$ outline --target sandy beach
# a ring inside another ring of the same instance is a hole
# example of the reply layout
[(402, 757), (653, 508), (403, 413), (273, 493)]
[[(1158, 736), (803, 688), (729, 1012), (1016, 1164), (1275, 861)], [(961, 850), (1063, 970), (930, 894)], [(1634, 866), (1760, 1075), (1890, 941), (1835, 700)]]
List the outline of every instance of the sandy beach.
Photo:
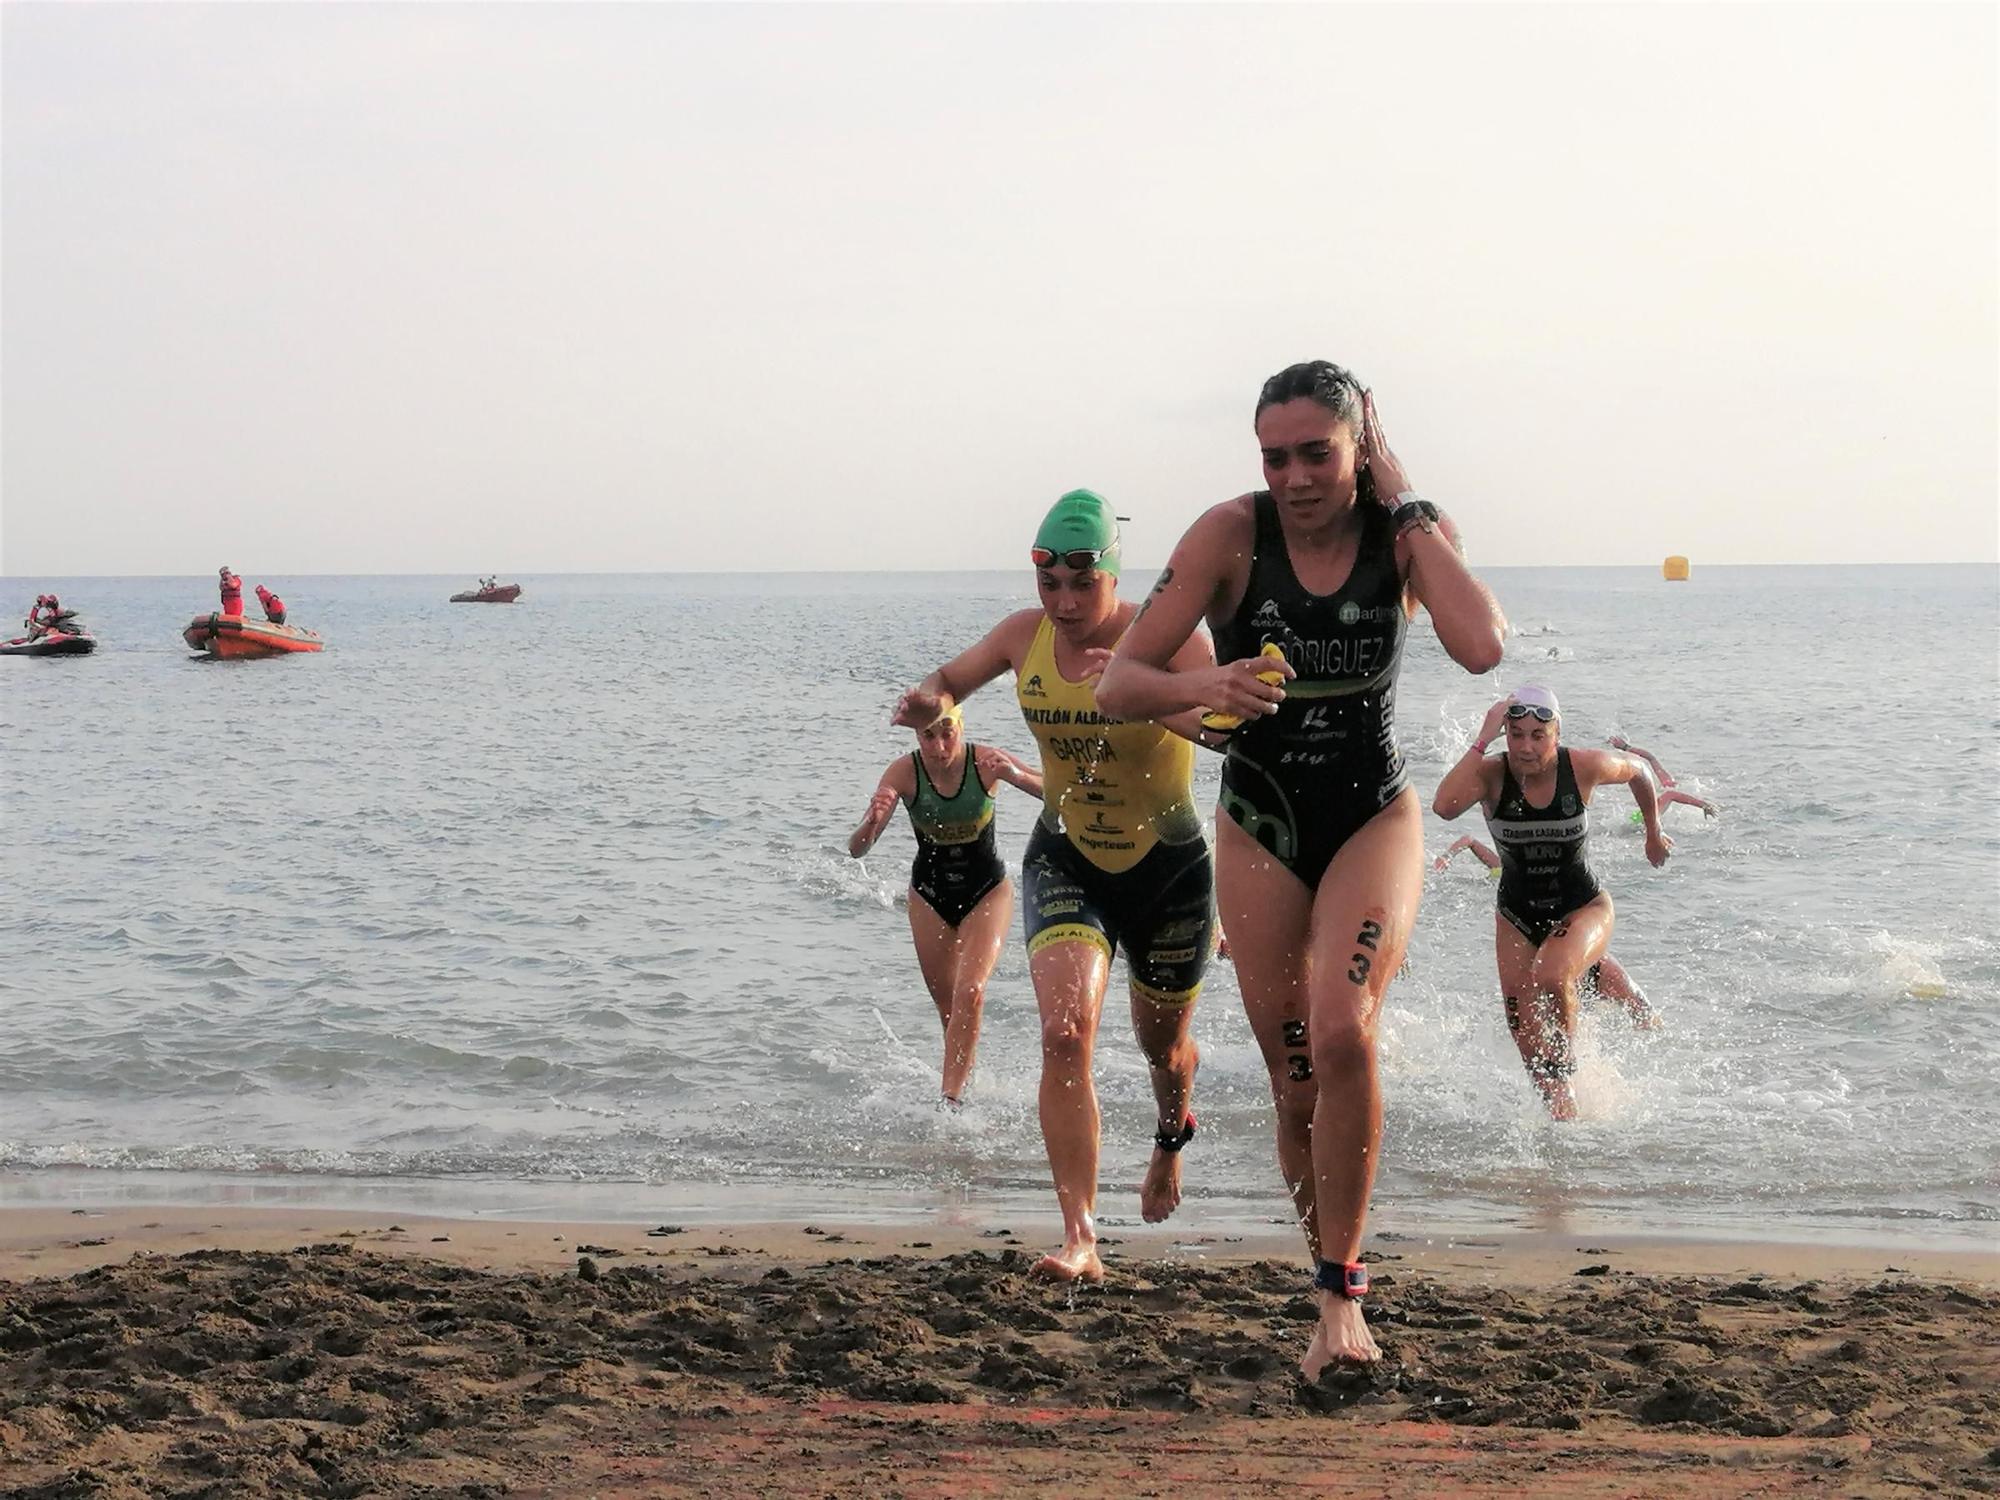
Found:
[(432, 1495), (955, 1495), (1029, 1492), (1624, 1495), (2000, 1493), (2000, 1261), (1961, 1252), (1661, 1240), (1379, 1236), (1370, 1244), (1381, 1367), (1302, 1383), (1294, 1371), (1312, 1320), (1298, 1248), (1279, 1235), (1205, 1245), (1161, 1230), (1118, 1230), (1102, 1288), (1051, 1288), (1023, 1274), (1040, 1244), (1004, 1227), (525, 1223), (311, 1210), (183, 1207), (0, 1209), (0, 1493), (11, 1496)]

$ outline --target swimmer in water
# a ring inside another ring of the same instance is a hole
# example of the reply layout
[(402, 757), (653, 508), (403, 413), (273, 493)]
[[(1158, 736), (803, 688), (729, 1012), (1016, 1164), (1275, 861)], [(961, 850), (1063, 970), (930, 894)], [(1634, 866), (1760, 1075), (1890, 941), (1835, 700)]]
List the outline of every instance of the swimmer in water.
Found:
[[(1047, 514), (1030, 550), (1041, 604), (1007, 616), (980, 641), (902, 696), (892, 722), (921, 728), (1003, 672), (1014, 673), (1017, 702), (1040, 747), (1046, 800), (1023, 861), (1023, 901), (1030, 969), (1041, 1020), (1040, 1120), (1063, 1221), (1063, 1245), (1034, 1264), (1034, 1274), (1060, 1280), (1100, 1281), (1104, 1273), (1094, 1230), (1101, 1122), (1092, 1077), (1092, 1058), (1114, 951), (1122, 947), (1129, 964), (1132, 1026), (1149, 1065), (1158, 1114), (1153, 1155), (1139, 1193), (1145, 1220), (1165, 1220), (1181, 1201), (1181, 1150), (1196, 1133), (1190, 1097), (1199, 1056), (1190, 1026), (1215, 931), (1212, 862), (1192, 789), (1193, 737), (1200, 732), (1198, 714), (1109, 717), (1095, 700), (1098, 675), (1137, 611), (1116, 595), (1121, 550), (1117, 519), (1103, 498), (1081, 489), (1063, 496)], [(1212, 664), (1206, 641), (1187, 640), (1177, 659), (1190, 670)]]
[[(1636, 983), (1618, 961), (1607, 952), (1583, 977), (1579, 992), (1583, 999), (1598, 998), (1613, 1001), (1622, 1006), (1635, 1026), (1642, 1030), (1657, 1030), (1660, 1025), (1659, 1016)], [(1490, 847), (1472, 835), (1463, 835), (1434, 861), (1433, 871), (1444, 872), (1455, 853), (1468, 849), (1492, 878), (1499, 879), (1502, 873), (1502, 860)]]
[[(1569, 1121), (1578, 1114), (1572, 1084), (1578, 999), (1584, 976), (1607, 952), (1615, 917), (1611, 896), (1598, 882), (1587, 861), (1588, 807), (1595, 788), (1609, 784), (1630, 784), (1645, 825), (1647, 857), (1655, 867), (1665, 864), (1673, 844), (1659, 827), (1659, 803), (1651, 776), (1642, 763), (1605, 751), (1560, 746), (1560, 709), (1554, 692), (1542, 686), (1524, 686), (1489, 709), (1477, 739), (1442, 780), (1433, 809), (1449, 822), (1478, 803), (1483, 809), (1502, 864), (1495, 921), (1496, 956), (1507, 1022), (1528, 1071), (1554, 1118)], [(1504, 732), (1504, 753), (1486, 757), (1487, 743)]]
[(1012, 887), (996, 848), (992, 786), (1003, 780), (1041, 800), (1042, 778), (1005, 751), (966, 743), (956, 705), (918, 732), (919, 749), (887, 767), (847, 848), (857, 860), (876, 844), (898, 805), (906, 806), (918, 848), (910, 877), (908, 918), (921, 972), (945, 1030), (941, 1093), (949, 1105), (959, 1105), (972, 1072), (986, 986), (1007, 933), (1012, 911)]
[(1713, 818), (1719, 815), (1720, 808), (1712, 802), (1677, 789), (1675, 780), (1655, 755), (1630, 743), (1622, 736), (1614, 734), (1607, 739), (1611, 746), (1647, 763), (1653, 772), (1662, 806), (1678, 803), (1695, 806), (1701, 809), (1705, 817)]
[[(1502, 660), (1506, 624), (1491, 594), (1465, 567), (1452, 524), (1416, 494), (1385, 436), (1371, 396), (1345, 368), (1321, 360), (1286, 368), (1263, 385), (1253, 417), (1267, 488), (1210, 507), (1182, 537), (1144, 610), (1115, 652), (1099, 692), (1104, 709), (1123, 718), (1205, 708), (1238, 726), (1206, 734), (1225, 753), (1216, 836), (1221, 906), (1248, 1018), (1267, 1067), (1276, 1108), (1277, 1157), (1312, 1258), (1319, 1321), (1300, 1369), (1311, 1380), (1329, 1363), (1365, 1363), (1381, 1357), (1361, 1311), (1368, 1275), (1359, 1257), (1383, 1125), (1376, 1031), (1387, 987), (1403, 962), (1424, 883), (1423, 818), (1394, 729), (1394, 701), (1406, 634), (1419, 604), (1429, 612), (1443, 649), (1467, 671), (1488, 672)], [(1183, 653), (1205, 618), (1224, 666), (1188, 665)]]

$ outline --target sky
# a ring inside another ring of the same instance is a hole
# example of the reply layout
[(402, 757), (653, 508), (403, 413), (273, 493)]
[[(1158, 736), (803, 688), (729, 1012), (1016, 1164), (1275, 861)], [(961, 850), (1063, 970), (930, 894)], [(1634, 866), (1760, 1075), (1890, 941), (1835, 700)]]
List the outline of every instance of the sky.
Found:
[(11, 2), (0, 8), (0, 574), (423, 573), (1021, 567), (1038, 518), (1062, 490), (1095, 487), (1127, 514), (1127, 560), (1158, 563), (1203, 508), (1260, 485), (1251, 409), (1263, 379), (1293, 361), (1329, 357), (1363, 376), (1414, 485), (1459, 520), (1474, 565), (1974, 561), (2000, 558), (2000, 337), (1996, 337), (1996, 8), (1986, 5), (85, 5)]

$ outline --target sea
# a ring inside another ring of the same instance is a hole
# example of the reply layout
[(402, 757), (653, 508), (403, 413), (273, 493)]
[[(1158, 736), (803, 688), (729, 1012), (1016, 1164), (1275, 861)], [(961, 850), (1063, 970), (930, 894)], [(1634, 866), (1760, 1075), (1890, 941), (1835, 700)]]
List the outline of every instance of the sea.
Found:
[[(999, 574), (527, 575), (515, 606), (449, 605), (466, 578), (262, 576), (328, 644), (321, 655), (221, 664), (191, 657), (178, 631), (215, 604), (213, 578), (0, 579), (8, 609), (54, 587), (102, 640), (93, 657), (0, 663), (0, 1201), (279, 1202), (572, 1218), (834, 1218), (992, 1223), (1053, 1241), (1059, 1229), (1037, 1123), (1038, 1021), (1018, 929), (991, 981), (977, 1074), (962, 1112), (938, 1106), (939, 1027), (917, 971), (905, 917), (911, 839), (901, 818), (863, 861), (844, 848), (884, 767), (914, 744), (887, 721), (898, 692), (1035, 596), (1026, 569)], [(1512, 626), (1502, 667), (1475, 678), (1448, 661), (1425, 620), (1412, 629), (1398, 701), (1401, 736), (1425, 801), (1495, 698), (1524, 681), (1555, 688), (1572, 745), (1629, 735), (1721, 812), (1671, 808), (1672, 860), (1651, 869), (1623, 787), (1593, 806), (1593, 862), (1618, 904), (1613, 948), (1665, 1021), (1643, 1034), (1614, 1009), (1589, 1013), (1579, 1083), (1585, 1119), (1557, 1126), (1538, 1105), (1505, 1031), (1493, 963), (1492, 882), (1467, 856), (1428, 878), (1407, 969), (1390, 989), (1380, 1031), (1386, 1127), (1372, 1223), (1402, 1233), (1528, 1230), (2000, 1246), (2000, 573), (1990, 566), (1709, 567), (1678, 584), (1640, 568), (1488, 569)], [(1273, 1108), (1230, 965), (1218, 962), (1198, 1005), (1200, 1135), (1187, 1152), (1186, 1234), (1212, 1237), (1290, 1221), (1272, 1146)], [(1155, 1111), (1121, 1000), (1121, 962), (1096, 1055), (1104, 1122), (1101, 1217), (1133, 1224)], [(969, 737), (1033, 754), (1006, 680), (968, 701)], [(1004, 854), (1017, 867), (1035, 806), (1004, 787), (996, 811)], [(1430, 855), (1482, 826), (1426, 819)], [(1201, 756), (1197, 792), (1211, 810), (1220, 762)]]

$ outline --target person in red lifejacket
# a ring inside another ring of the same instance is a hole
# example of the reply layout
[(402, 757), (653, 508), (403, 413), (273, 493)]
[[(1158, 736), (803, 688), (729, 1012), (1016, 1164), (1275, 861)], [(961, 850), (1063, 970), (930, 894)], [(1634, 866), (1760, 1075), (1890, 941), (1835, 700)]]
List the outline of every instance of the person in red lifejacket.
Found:
[(24, 622), (29, 640), (37, 638), (47, 630), (49, 622), (56, 616), (57, 604), (55, 596), (40, 593)]
[(242, 580), (226, 565), (219, 569), (219, 584), (222, 615), (240, 617), (242, 613)]
[(265, 586), (257, 585), (255, 592), (269, 622), (281, 625), (285, 623), (286, 609), (283, 600)]

